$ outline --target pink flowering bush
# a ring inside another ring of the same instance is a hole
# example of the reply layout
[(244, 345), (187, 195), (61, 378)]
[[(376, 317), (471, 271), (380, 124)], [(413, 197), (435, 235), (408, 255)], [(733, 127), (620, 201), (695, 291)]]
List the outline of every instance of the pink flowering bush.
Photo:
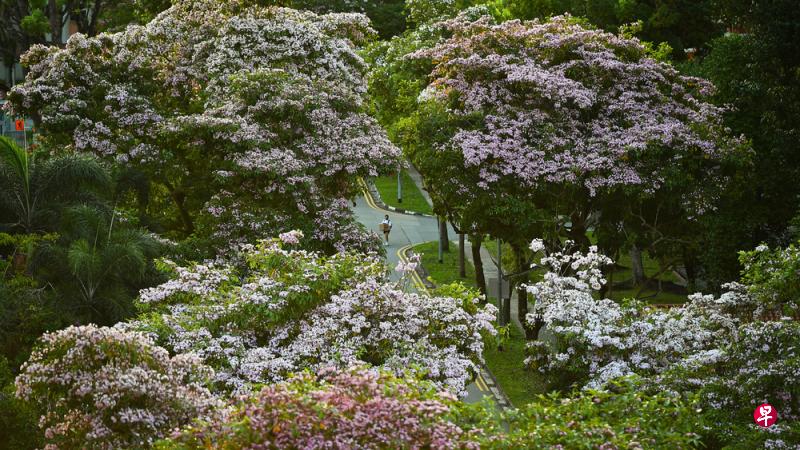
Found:
[(160, 286), (141, 291), (140, 304), (143, 313), (138, 320), (123, 326), (154, 334), (160, 344), (176, 353), (195, 353), (216, 370), (216, 387), (226, 391), (249, 391), (251, 384), (281, 381), (291, 374), (305, 369), (318, 370), (329, 366), (345, 368), (366, 363), (398, 373), (411, 371), (436, 383), (441, 388), (461, 395), (482, 360), (483, 333), (493, 333), (494, 306), (478, 307), (478, 298), (471, 294), (458, 297), (431, 296), (406, 293), (385, 281), (386, 266), (375, 256), (342, 252), (328, 257), (313, 252), (284, 248), (286, 240), (295, 248), (296, 234), (242, 248), (241, 265), (198, 264), (191, 267), (172, 267), (176, 277)]
[(9, 94), (9, 110), (14, 114), (41, 118), (37, 128), (41, 143), (80, 152), (91, 152), (111, 162), (145, 173), (163, 194), (165, 216), (160, 219), (182, 237), (196, 233), (226, 247), (296, 228), (316, 237), (306, 243), (326, 251), (342, 250), (340, 246), (371, 241), (345, 206), (358, 191), (356, 178), (373, 176), (396, 165), (400, 150), (391, 144), (378, 124), (364, 110), (366, 65), (356, 50), (375, 36), (365, 15), (344, 13), (323, 15), (277, 7), (262, 7), (245, 0), (179, 0), (148, 24), (90, 38), (74, 34), (63, 49), (33, 46), (23, 59), (29, 70), (26, 80)]
[(208, 414), (220, 404), (205, 385), (213, 371), (202, 364), (195, 356), (185, 354), (170, 357), (167, 351), (142, 334), (89, 325), (69, 328), (45, 334), (16, 379), (16, 396), (30, 402), (41, 412), (40, 425), (43, 429), (48, 449), (90, 448), (94, 449), (145, 448), (172, 429), (185, 424), (197, 417)]
[(316, 376), (306, 371), (283, 382), (265, 387), (250, 398), (244, 399), (229, 416), (222, 420), (196, 424), (155, 446), (159, 449), (205, 449), (210, 441), (217, 448), (252, 448), (275, 449), (291, 448), (372, 449), (438, 449), (479, 448), (476, 440), (448, 418), (450, 411), (458, 408), (458, 402), (451, 394), (438, 391), (430, 384), (421, 383), (410, 377), (396, 377), (385, 372), (353, 369), (344, 371), (322, 370)]

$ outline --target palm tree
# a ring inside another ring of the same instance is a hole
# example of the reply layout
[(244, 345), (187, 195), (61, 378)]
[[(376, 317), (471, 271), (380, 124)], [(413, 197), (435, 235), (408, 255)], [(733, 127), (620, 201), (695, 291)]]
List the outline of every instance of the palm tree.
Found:
[(32, 265), (38, 277), (54, 287), (64, 308), (81, 319), (99, 324), (113, 324), (128, 317), (133, 312), (132, 301), (139, 289), (147, 285), (148, 275), (154, 274), (152, 261), (159, 253), (159, 243), (148, 233), (122, 224), (116, 212), (109, 213), (88, 205), (68, 207), (63, 213), (59, 241), (39, 243)]
[(0, 136), (0, 215), (0, 230), (30, 234), (52, 230), (57, 223), (60, 210), (67, 206), (94, 200), (94, 194), (98, 192), (109, 191), (111, 183), (109, 174), (97, 160), (89, 156), (75, 154), (63, 155), (45, 159), (35, 154), (30, 154), (8, 138)]

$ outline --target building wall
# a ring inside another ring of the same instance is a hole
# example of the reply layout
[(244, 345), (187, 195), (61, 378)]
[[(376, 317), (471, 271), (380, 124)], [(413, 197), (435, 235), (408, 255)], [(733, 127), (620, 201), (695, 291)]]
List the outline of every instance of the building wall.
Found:
[[(0, 60), (0, 80), (9, 87), (19, 83), (24, 80), (24, 73), (22, 68), (18, 63), (14, 64), (13, 74), (5, 64)], [(66, 43), (70, 36), (78, 32), (78, 27), (76, 22), (72, 20), (67, 20), (62, 28), (61, 41), (62, 43)], [(46, 35), (49, 39), (49, 34)]]

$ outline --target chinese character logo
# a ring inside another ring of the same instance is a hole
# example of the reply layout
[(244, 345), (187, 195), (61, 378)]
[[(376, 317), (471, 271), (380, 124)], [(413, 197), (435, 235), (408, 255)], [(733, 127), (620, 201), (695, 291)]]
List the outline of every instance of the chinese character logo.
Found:
[(773, 425), (777, 420), (777, 414), (772, 406), (772, 405), (765, 403), (756, 408), (753, 414), (754, 419), (757, 424), (762, 427), (769, 427)]

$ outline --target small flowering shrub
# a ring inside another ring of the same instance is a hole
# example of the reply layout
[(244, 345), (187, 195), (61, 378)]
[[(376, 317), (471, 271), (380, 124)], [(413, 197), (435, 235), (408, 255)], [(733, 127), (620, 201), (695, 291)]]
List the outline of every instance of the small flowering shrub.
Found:
[(141, 334), (90, 325), (65, 329), (44, 335), (15, 382), (17, 397), (30, 402), (42, 412), (40, 422), (49, 448), (77, 448), (106, 449), (146, 447), (170, 430), (212, 410), (219, 403), (204, 384), (213, 372), (192, 355), (178, 355), (171, 358), (166, 350), (153, 344), (149, 338)]
[(163, 285), (142, 291), (140, 301), (144, 313), (139, 320), (124, 326), (156, 334), (159, 343), (176, 353), (193, 352), (216, 369), (216, 386), (227, 391), (247, 391), (252, 383), (266, 383), (284, 380), (289, 374), (306, 369), (316, 370), (330, 366), (345, 368), (366, 363), (400, 373), (410, 370), (457, 394), (463, 392), (482, 358), (482, 332), (493, 333), (494, 308), (490, 305), (479, 310), (477, 296), (437, 297), (406, 293), (385, 282), (385, 267), (377, 257), (343, 253), (327, 257), (317, 253), (283, 247), (297, 245), (299, 234), (285, 233), (280, 238), (244, 248), (242, 265), (199, 264), (189, 268), (172, 267), (177, 276)]
[[(608, 299), (597, 299), (595, 293), (607, 281), (602, 278), (601, 267), (611, 263), (610, 259), (598, 253), (595, 246), (587, 253), (563, 251), (547, 254), (539, 262), (547, 270), (542, 281), (527, 287), (537, 300), (533, 311), (527, 318), (530, 324), (543, 323), (555, 337), (555, 343), (534, 342), (528, 347), (529, 356), (526, 362), (531, 368), (550, 374), (551, 379), (599, 388), (605, 382), (613, 378), (635, 373), (643, 376), (658, 374), (686, 360), (711, 359), (719, 352), (719, 348), (733, 339), (741, 319), (731, 313), (745, 310), (752, 302), (741, 285), (729, 285), (730, 290), (717, 299), (712, 296), (698, 294), (692, 295), (684, 306), (667, 310), (653, 310), (636, 301), (630, 301), (620, 304)], [(543, 244), (537, 240), (531, 246), (541, 249)]]
[[(705, 432), (713, 441), (727, 444), (738, 443), (739, 448), (796, 448), (800, 443), (800, 323), (787, 321), (753, 322), (741, 326), (734, 341), (717, 352), (712, 359), (688, 361), (659, 377), (653, 384), (669, 386), (673, 390), (699, 392), (704, 414), (704, 422), (711, 432)], [(753, 411), (763, 403), (772, 404), (779, 416), (778, 422), (767, 431), (753, 424)]]
[[(777, 312), (795, 311), (796, 294), (790, 288), (797, 281), (788, 275), (797, 268), (797, 252), (791, 249), (773, 252), (763, 248), (743, 254), (745, 284), (730, 283), (721, 296), (694, 294), (684, 306), (665, 310), (654, 310), (634, 301), (618, 304), (610, 300), (595, 298), (594, 292), (605, 282), (599, 269), (610, 261), (591, 248), (588, 254), (561, 252), (546, 254), (540, 263), (548, 269), (542, 281), (528, 287), (538, 303), (527, 319), (530, 323), (542, 322), (555, 337), (552, 342), (534, 341), (528, 345), (527, 366), (546, 374), (556, 388), (572, 385), (599, 389), (615, 378), (635, 374), (641, 376), (645, 385), (687, 394), (697, 393), (703, 412), (705, 439), (718, 444), (741, 442), (744, 434), (754, 447), (770, 445), (780, 448), (781, 442), (800, 442), (798, 427), (800, 368), (800, 325), (786, 317), (779, 321), (767, 320)], [(757, 434), (752, 419), (752, 410), (765, 401), (776, 407), (783, 422), (766, 433)], [(540, 240), (532, 244), (533, 250), (544, 250)]]
[(682, 449), (700, 447), (697, 431), (700, 423), (691, 403), (683, 400), (678, 395), (666, 393), (649, 394), (642, 391), (637, 383), (629, 379), (623, 379), (610, 385), (608, 390), (576, 392), (569, 396), (556, 393), (541, 396), (521, 409), (512, 413), (509, 419), (510, 433), (491, 441), (485, 448), (508, 449), (569, 449), (582, 448), (605, 449)]
[(765, 245), (761, 245), (752, 251), (740, 253), (740, 261), (744, 267), (742, 282), (748, 286), (748, 290), (758, 310), (753, 312), (758, 316), (765, 316), (771, 313), (781, 316), (800, 318), (800, 247), (794, 244), (782, 249), (771, 249)]
[(458, 402), (451, 394), (439, 391), (432, 385), (407, 377), (397, 378), (389, 373), (357, 369), (343, 371), (322, 371), (317, 375), (305, 372), (295, 376), (282, 383), (265, 387), (258, 393), (240, 403), (232, 413), (223, 420), (197, 424), (155, 446), (160, 450), (193, 449), (206, 449), (211, 441), (215, 448), (252, 448), (275, 449), (291, 448), (376, 449), (435, 449), (478, 448), (477, 441), (448, 419), (449, 410), (458, 407)]

